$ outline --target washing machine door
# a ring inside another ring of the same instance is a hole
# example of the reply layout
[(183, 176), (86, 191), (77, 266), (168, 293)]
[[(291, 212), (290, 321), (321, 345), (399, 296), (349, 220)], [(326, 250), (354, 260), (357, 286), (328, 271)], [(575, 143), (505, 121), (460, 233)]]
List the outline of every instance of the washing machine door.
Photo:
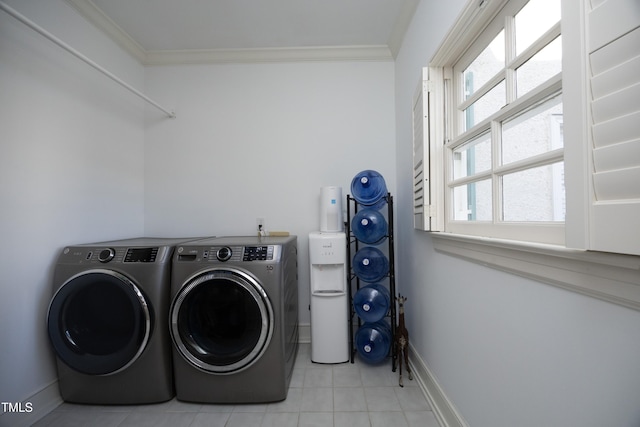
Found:
[(93, 375), (111, 375), (126, 369), (140, 357), (148, 342), (151, 331), (152, 323), (150, 307), (142, 292), (131, 279), (116, 271), (96, 269), (84, 272), (69, 279), (57, 290), (50, 304), (48, 312), (48, 331), (51, 342), (59, 359), (71, 368), (81, 373)]
[(171, 332), (174, 343), (182, 357), (198, 369), (215, 374), (231, 374), (246, 369), (257, 361), (265, 351), (272, 337), (274, 325), (274, 313), (268, 296), (258, 281), (251, 275), (241, 270), (228, 268), (208, 270), (186, 281), (173, 299), (170, 315)]

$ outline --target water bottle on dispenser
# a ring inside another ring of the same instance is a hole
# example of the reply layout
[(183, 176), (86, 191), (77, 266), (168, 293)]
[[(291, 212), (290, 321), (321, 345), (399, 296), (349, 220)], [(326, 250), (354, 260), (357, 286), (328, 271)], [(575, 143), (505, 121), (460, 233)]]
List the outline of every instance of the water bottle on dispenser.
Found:
[(355, 200), (362, 205), (369, 206), (374, 206), (374, 208), (378, 209), (384, 205), (385, 201), (384, 197), (387, 195), (387, 189), (385, 181), (381, 174), (374, 170), (365, 170), (358, 173), (353, 179), (351, 185), (351, 191)]
[(355, 340), (357, 350), (362, 359), (367, 362), (375, 364), (383, 361), (389, 353), (391, 342), (391, 330), (388, 324), (384, 319), (374, 323), (366, 323), (361, 326), (356, 333)]
[(389, 262), (386, 256), (378, 249), (374, 247), (366, 246), (357, 251), (353, 258), (353, 269), (357, 277), (364, 281), (369, 283), (378, 282), (388, 274), (389, 270)]
[(370, 284), (359, 289), (353, 297), (353, 302), (354, 308), (357, 314), (364, 322), (373, 323), (378, 321), (384, 318), (389, 310), (391, 302), (391, 298), (388, 290), (382, 284)]
[(359, 211), (353, 218), (351, 223), (351, 227), (356, 238), (360, 241), (367, 244), (380, 244), (386, 239), (388, 228), (387, 222), (380, 211), (370, 208), (366, 208)]

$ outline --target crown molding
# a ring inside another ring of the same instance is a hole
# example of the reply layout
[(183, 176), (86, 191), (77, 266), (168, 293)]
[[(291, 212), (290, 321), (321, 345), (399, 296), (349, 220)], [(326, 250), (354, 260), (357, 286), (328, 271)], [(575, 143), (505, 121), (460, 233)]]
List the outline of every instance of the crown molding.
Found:
[(92, 24), (107, 35), (142, 64), (152, 66), (190, 64), (237, 63), (294, 62), (325, 61), (393, 61), (415, 10), (420, 0), (407, 0), (394, 27), (390, 42), (396, 47), (394, 53), (388, 45), (298, 47), (276, 48), (232, 49), (174, 50), (161, 50), (147, 51), (132, 38), (90, 0), (66, 0), (64, 1), (77, 11)]
[(146, 57), (146, 53), (144, 49), (109, 17), (90, 0), (65, 0), (65, 2), (78, 12), (83, 17), (117, 43), (121, 47), (139, 61), (144, 64)]
[(324, 46), (320, 47), (305, 47), (244, 49), (181, 50), (147, 51), (144, 64), (152, 66), (159, 65), (234, 63), (300, 62), (321, 61), (393, 61), (393, 56), (387, 46), (349, 46), (341, 47)]

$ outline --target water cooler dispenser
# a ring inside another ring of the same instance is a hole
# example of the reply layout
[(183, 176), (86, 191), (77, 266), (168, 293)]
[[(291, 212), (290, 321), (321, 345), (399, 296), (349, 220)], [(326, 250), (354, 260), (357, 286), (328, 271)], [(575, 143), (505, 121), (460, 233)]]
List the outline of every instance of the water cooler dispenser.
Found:
[(349, 306), (349, 298), (346, 277), (346, 235), (343, 231), (344, 227), (342, 208), (342, 187), (328, 186), (320, 189), (320, 232), (312, 232), (309, 236), (311, 311), (311, 361), (318, 363), (341, 363), (349, 361), (349, 336), (348, 332)]
[(341, 363), (349, 361), (349, 341), (348, 328), (349, 300), (347, 292), (346, 273), (346, 236), (344, 232), (336, 233), (314, 232), (309, 235), (311, 305), (311, 361), (318, 363)]

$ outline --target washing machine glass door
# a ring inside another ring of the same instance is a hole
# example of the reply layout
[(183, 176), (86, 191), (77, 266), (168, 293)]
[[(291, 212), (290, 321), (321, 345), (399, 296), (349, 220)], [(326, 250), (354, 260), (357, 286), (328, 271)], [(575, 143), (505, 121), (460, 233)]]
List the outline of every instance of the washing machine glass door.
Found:
[(149, 339), (152, 321), (150, 307), (141, 291), (131, 279), (115, 271), (97, 269), (87, 271), (72, 277), (61, 286), (55, 294), (50, 304), (48, 314), (48, 331), (51, 342), (60, 360), (78, 372), (94, 375), (105, 375), (114, 374), (127, 368), (141, 355)]
[(231, 268), (208, 270), (187, 281), (173, 299), (170, 316), (172, 338), (178, 351), (190, 364), (206, 372), (217, 374), (226, 374), (235, 373), (247, 368), (257, 361), (265, 351), (273, 335), (274, 319), (273, 310), (267, 294), (255, 278), (243, 271)]

